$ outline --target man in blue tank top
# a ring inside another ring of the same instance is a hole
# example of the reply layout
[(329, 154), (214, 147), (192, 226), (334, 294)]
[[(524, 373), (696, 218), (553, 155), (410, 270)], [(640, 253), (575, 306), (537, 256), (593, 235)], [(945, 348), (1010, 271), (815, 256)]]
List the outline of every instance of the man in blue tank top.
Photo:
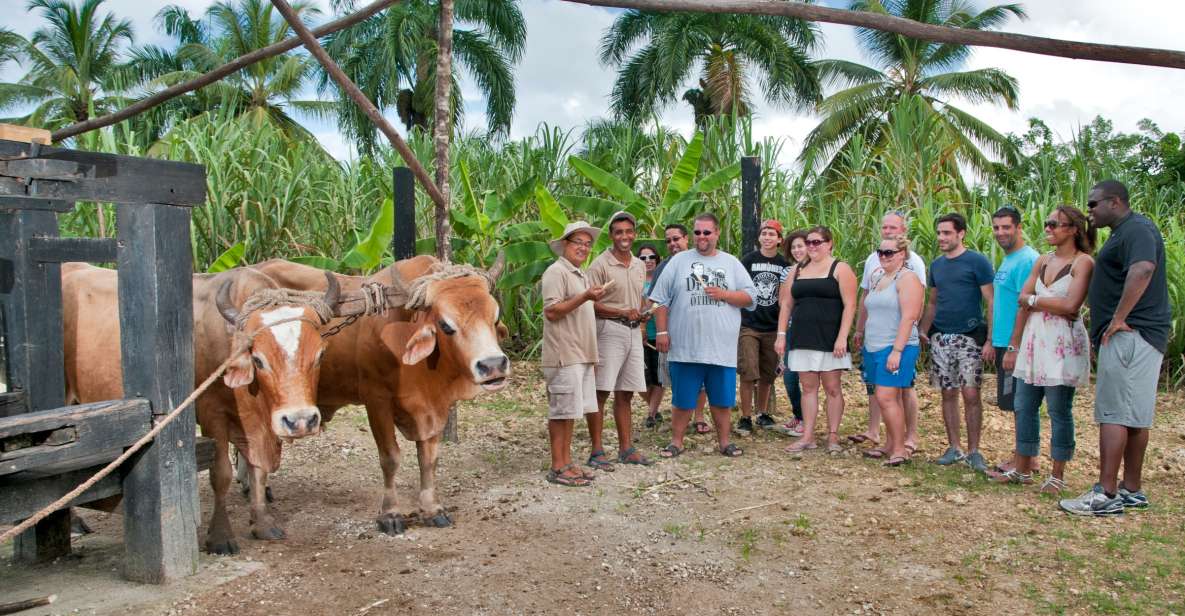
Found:
[[(993, 270), (990, 262), (983, 254), (969, 250), (964, 245), (966, 222), (962, 215), (950, 212), (936, 221), (937, 244), (943, 254), (932, 262), (928, 274), (929, 299), (919, 329), (921, 341), (931, 346), (931, 384), (941, 390), (943, 415), (949, 447), (936, 463), (947, 466), (963, 460), (976, 471), (987, 472), (987, 463), (979, 449), (982, 426), (982, 409), (980, 391), (984, 361), (994, 361), (994, 350), (991, 339), (991, 322), (983, 316), (992, 312), (993, 294)], [(968, 437), (966, 454), (961, 448), (960, 417), (958, 410), (960, 392), (963, 401)]]

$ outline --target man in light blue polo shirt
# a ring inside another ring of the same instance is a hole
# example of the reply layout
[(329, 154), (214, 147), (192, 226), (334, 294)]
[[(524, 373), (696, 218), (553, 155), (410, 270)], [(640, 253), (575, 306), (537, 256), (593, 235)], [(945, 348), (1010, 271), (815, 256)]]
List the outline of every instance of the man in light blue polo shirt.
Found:
[(1006, 254), (995, 273), (993, 284), (994, 294), (992, 309), (992, 344), (995, 349), (995, 362), (997, 377), (997, 407), (1005, 411), (1013, 411), (1014, 380), (1011, 370), (1004, 367), (1005, 353), (1016, 351), (1010, 345), (1018, 310), (1019, 295), (1039, 255), (1034, 249), (1026, 244), (1022, 233), (1020, 212), (1012, 205), (1005, 205), (995, 212), (992, 219), (994, 238)]

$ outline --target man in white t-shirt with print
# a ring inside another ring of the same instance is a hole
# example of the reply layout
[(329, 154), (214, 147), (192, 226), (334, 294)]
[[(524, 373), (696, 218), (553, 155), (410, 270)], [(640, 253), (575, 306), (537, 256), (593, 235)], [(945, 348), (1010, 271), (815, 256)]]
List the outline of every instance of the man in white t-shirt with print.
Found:
[[(860, 284), (860, 294), (858, 306), (858, 318), (852, 346), (862, 348), (864, 328), (867, 317), (867, 312), (864, 306), (864, 299), (871, 286), (874, 274), (881, 267), (875, 249), (866, 260)], [(850, 441), (857, 443), (871, 442), (878, 446), (867, 453), (874, 457), (883, 457), (883, 450), (879, 449), (881, 415), (879, 406), (874, 395), (874, 386), (868, 386), (869, 416), (867, 428), (865, 432), (848, 437)], [(901, 402), (906, 414), (906, 448), (912, 452), (916, 447), (917, 439), (917, 419), (918, 401), (915, 389), (912, 387), (900, 389)], [(907, 234), (908, 223), (903, 213), (896, 211), (891, 211), (882, 218), (880, 239), (884, 240)], [(910, 251), (906, 266), (917, 275), (924, 285), (926, 280), (926, 263), (916, 251)], [(876, 456), (879, 451), (882, 455)]]

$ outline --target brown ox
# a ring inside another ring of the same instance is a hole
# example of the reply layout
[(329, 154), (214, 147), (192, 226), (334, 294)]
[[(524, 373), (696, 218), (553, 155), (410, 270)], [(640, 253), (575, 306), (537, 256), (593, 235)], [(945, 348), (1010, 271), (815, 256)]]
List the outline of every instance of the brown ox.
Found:
[[(402, 533), (405, 524), (397, 505), (395, 478), (401, 453), (394, 433), (396, 426), (405, 438), (416, 442), (420, 473), (419, 509), (423, 520), (440, 528), (452, 524), (435, 494), (435, 475), (441, 435), (452, 403), (503, 387), (510, 372), (510, 363), (498, 344), (506, 329), (499, 322), (499, 309), (485, 276), (475, 275), (431, 281), (426, 289), (426, 306), (421, 310), (394, 309), (388, 316), (363, 317), (329, 341), (317, 400), (326, 422), (337, 408), (351, 404), (364, 404), (377, 449), (384, 480), (384, 492), (378, 522), (380, 529), (389, 534)], [(368, 282), (402, 285), (430, 272), (437, 260), (426, 255), (398, 262), (367, 278), (337, 275), (343, 291), (355, 291)], [(284, 287), (313, 290), (325, 288), (322, 270), (278, 259), (254, 266)], [(500, 273), (501, 264), (490, 270), (491, 280)]]
[[(205, 546), (211, 553), (232, 554), (238, 551), (226, 509), (226, 495), (233, 477), (229, 456), (229, 443), (234, 443), (250, 467), (251, 534), (258, 539), (278, 540), (285, 536), (268, 511), (265, 498), (267, 474), (279, 468), (281, 441), (317, 434), (322, 427), (316, 401), (320, 359), (325, 348), (319, 332), (321, 318), (307, 302), (266, 305), (240, 317), (239, 308), (278, 287), (268, 276), (245, 268), (211, 275), (201, 274), (193, 276), (194, 364), (196, 382), (204, 381), (234, 352), (239, 353), (223, 376), (197, 400), (196, 416), (204, 435), (215, 439), (217, 453), (211, 473), (215, 502)], [(62, 267), (67, 402), (87, 402), (123, 398), (116, 271), (72, 263)], [(322, 299), (333, 307), (339, 290), (334, 284)]]

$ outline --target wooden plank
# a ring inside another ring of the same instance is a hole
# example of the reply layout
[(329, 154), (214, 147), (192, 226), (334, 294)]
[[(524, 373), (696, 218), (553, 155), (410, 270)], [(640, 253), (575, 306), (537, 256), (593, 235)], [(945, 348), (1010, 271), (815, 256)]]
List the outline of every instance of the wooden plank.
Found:
[[(27, 518), (90, 478), (104, 466), (120, 454), (123, 450), (113, 450), (64, 463), (45, 466), (32, 470), (0, 477), (0, 524), (11, 524)], [(112, 507), (110, 500), (121, 495), (123, 476), (119, 470), (100, 480), (67, 506), (86, 506), (97, 501), (105, 501), (103, 510), (110, 511)], [(198, 437), (195, 443), (195, 458), (198, 470), (208, 470), (212, 465), (216, 451), (214, 440), (206, 437)]]
[(147, 400), (133, 399), (100, 402), (41, 411), (0, 419), (0, 476), (51, 464), (60, 463), (105, 451), (129, 446), (151, 429), (151, 408)]
[[(6, 196), (0, 196), (0, 209), (21, 209), (53, 211), (62, 213), (71, 211), (74, 207), (74, 202), (70, 201), (64, 201)], [(8, 181), (8, 178), (0, 178), (0, 180)]]
[(395, 167), (393, 171), (393, 185), (394, 229), (391, 248), (396, 261), (415, 257), (416, 226), (415, 203), (415, 182), (414, 177), (410, 169), (406, 167)]
[(156, 159), (132, 157), (47, 147), (42, 147), (34, 158), (31, 144), (0, 140), (0, 160), (24, 157), (76, 163), (82, 169), (86, 169), (86, 176), (72, 181), (34, 180), (27, 184), (23, 182), (0, 181), (0, 195), (71, 201), (101, 201), (127, 204), (152, 202), (180, 206), (191, 206), (203, 204), (206, 196), (205, 168), (201, 165)]
[(758, 248), (757, 238), (759, 230), (761, 211), (761, 172), (760, 159), (756, 157), (741, 157), (741, 178), (742, 182), (741, 203), (741, 216), (742, 244), (741, 249), (736, 251), (738, 257)]
[(68, 508), (51, 513), (36, 524), (33, 528), (18, 536), (14, 542), (14, 555), (17, 560), (28, 563), (47, 562), (70, 553), (70, 543), (71, 517)]
[(30, 240), (29, 249), (30, 255), (36, 262), (53, 262), (60, 263), (77, 261), (81, 262), (98, 263), (115, 262), (117, 255), (117, 244), (114, 238), (49, 238), (35, 237)]
[(0, 139), (14, 141), (30, 143), (37, 142), (48, 146), (52, 141), (50, 131), (39, 128), (0, 123)]
[(23, 391), (9, 391), (0, 393), (0, 418), (8, 417), (28, 412), (26, 397)]
[[(193, 349), (192, 266), (189, 210), (179, 207), (155, 204), (130, 204), (116, 210), (120, 244), (118, 259), (118, 288), (121, 329), (121, 355), (125, 395), (149, 399), (155, 414), (166, 414), (192, 391), (194, 383)], [(125, 576), (136, 582), (163, 583), (196, 572), (198, 557), (196, 530), (200, 515), (194, 447), (196, 424), (192, 405), (160, 433), (153, 443), (136, 456), (124, 479)]]

